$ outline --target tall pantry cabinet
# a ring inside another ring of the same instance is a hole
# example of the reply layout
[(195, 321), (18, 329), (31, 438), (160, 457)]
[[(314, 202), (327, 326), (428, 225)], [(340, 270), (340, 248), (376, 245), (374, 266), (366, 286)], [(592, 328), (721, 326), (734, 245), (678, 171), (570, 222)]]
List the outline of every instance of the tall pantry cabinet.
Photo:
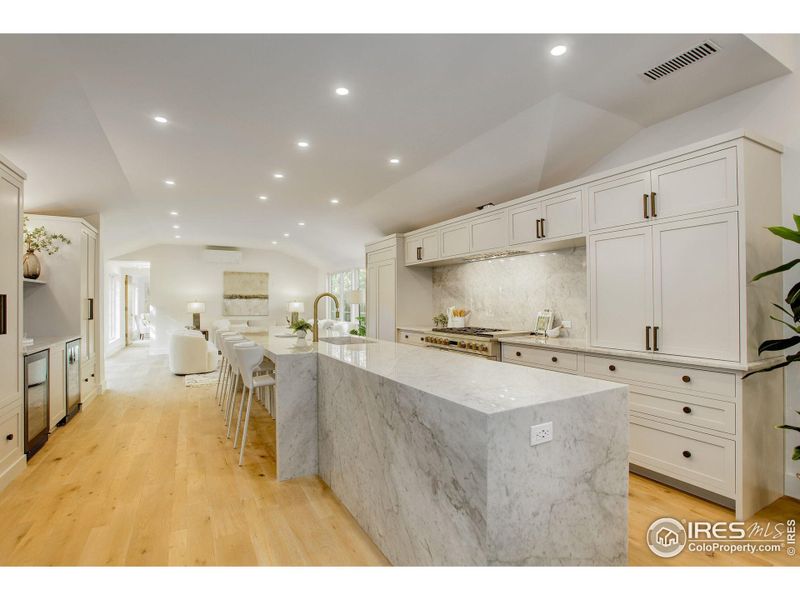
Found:
[(81, 253), (80, 274), (81, 296), (81, 393), (82, 403), (86, 404), (97, 394), (98, 386), (96, 350), (98, 313), (98, 296), (97, 231), (83, 221), (81, 228)]
[(25, 174), (0, 155), (0, 491), (25, 467), (23, 427), (23, 380), (21, 339), (22, 335), (22, 243), (23, 185)]

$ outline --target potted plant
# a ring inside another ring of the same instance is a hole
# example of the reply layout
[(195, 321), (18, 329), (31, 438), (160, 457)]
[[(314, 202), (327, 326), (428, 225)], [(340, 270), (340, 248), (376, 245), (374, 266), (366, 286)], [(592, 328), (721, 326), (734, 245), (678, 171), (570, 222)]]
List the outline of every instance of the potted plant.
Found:
[[(796, 282), (791, 288), (785, 299), (788, 308), (777, 304), (772, 304), (783, 313), (780, 317), (770, 316), (770, 318), (785, 325), (792, 333), (787, 337), (780, 339), (763, 341), (760, 345), (758, 350), (759, 354), (769, 351), (782, 351), (800, 344), (800, 282)], [(793, 215), (795, 229), (781, 226), (768, 227), (768, 230), (777, 236), (794, 243), (800, 244), (800, 215)], [(792, 354), (786, 355), (780, 363), (746, 374), (745, 378), (756, 374), (786, 367), (794, 362), (800, 361), (800, 350)], [(800, 259), (795, 259), (755, 276), (753, 282), (764, 277), (787, 271), (800, 263)], [(800, 427), (792, 425), (785, 424), (777, 426), (778, 428), (800, 432)], [(800, 445), (794, 447), (792, 459), (796, 461), (800, 460)], [(792, 323), (786, 321), (784, 315), (790, 319)], [(800, 478), (800, 473), (796, 475)]]
[(312, 325), (303, 319), (299, 319), (296, 323), (291, 326), (296, 335), (299, 340), (305, 340), (307, 333), (312, 327)]
[(35, 252), (47, 252), (48, 255), (53, 255), (59, 250), (62, 244), (68, 245), (72, 242), (62, 234), (53, 234), (48, 232), (44, 226), (36, 227), (32, 229), (28, 229), (28, 217), (24, 217), (24, 235), (23, 240), (26, 247), (26, 251), (23, 261), (23, 277), (27, 279), (38, 279), (41, 273), (41, 264)]
[(350, 330), (349, 333), (356, 336), (365, 337), (366, 333), (365, 316), (359, 316), (356, 318), (358, 322), (358, 327)]

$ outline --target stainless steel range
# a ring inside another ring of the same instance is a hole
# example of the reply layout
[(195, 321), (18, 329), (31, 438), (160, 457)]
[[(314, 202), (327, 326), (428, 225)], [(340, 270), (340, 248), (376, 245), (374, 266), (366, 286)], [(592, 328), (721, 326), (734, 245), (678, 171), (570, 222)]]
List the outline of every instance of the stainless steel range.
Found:
[(435, 328), (423, 335), (426, 346), (481, 356), (494, 360), (498, 360), (500, 353), (500, 346), (499, 339), (505, 337), (529, 334), (531, 332), (475, 327), (465, 327), (461, 328)]

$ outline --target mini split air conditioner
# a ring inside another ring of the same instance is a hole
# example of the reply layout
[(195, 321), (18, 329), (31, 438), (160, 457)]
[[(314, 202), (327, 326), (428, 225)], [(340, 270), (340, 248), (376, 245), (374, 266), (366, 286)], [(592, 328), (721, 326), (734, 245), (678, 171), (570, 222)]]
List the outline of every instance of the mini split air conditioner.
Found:
[(207, 246), (203, 251), (203, 260), (208, 263), (221, 264), (237, 264), (241, 262), (242, 258), (242, 252), (237, 248), (231, 247)]

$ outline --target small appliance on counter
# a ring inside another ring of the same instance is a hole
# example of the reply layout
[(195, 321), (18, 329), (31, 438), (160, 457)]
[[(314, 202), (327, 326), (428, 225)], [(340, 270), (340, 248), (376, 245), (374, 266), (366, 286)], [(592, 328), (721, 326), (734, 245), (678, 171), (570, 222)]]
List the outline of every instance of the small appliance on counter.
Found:
[(536, 324), (534, 328), (533, 334), (545, 336), (549, 330), (553, 330), (554, 312), (550, 309), (544, 309), (538, 313), (536, 320)]

